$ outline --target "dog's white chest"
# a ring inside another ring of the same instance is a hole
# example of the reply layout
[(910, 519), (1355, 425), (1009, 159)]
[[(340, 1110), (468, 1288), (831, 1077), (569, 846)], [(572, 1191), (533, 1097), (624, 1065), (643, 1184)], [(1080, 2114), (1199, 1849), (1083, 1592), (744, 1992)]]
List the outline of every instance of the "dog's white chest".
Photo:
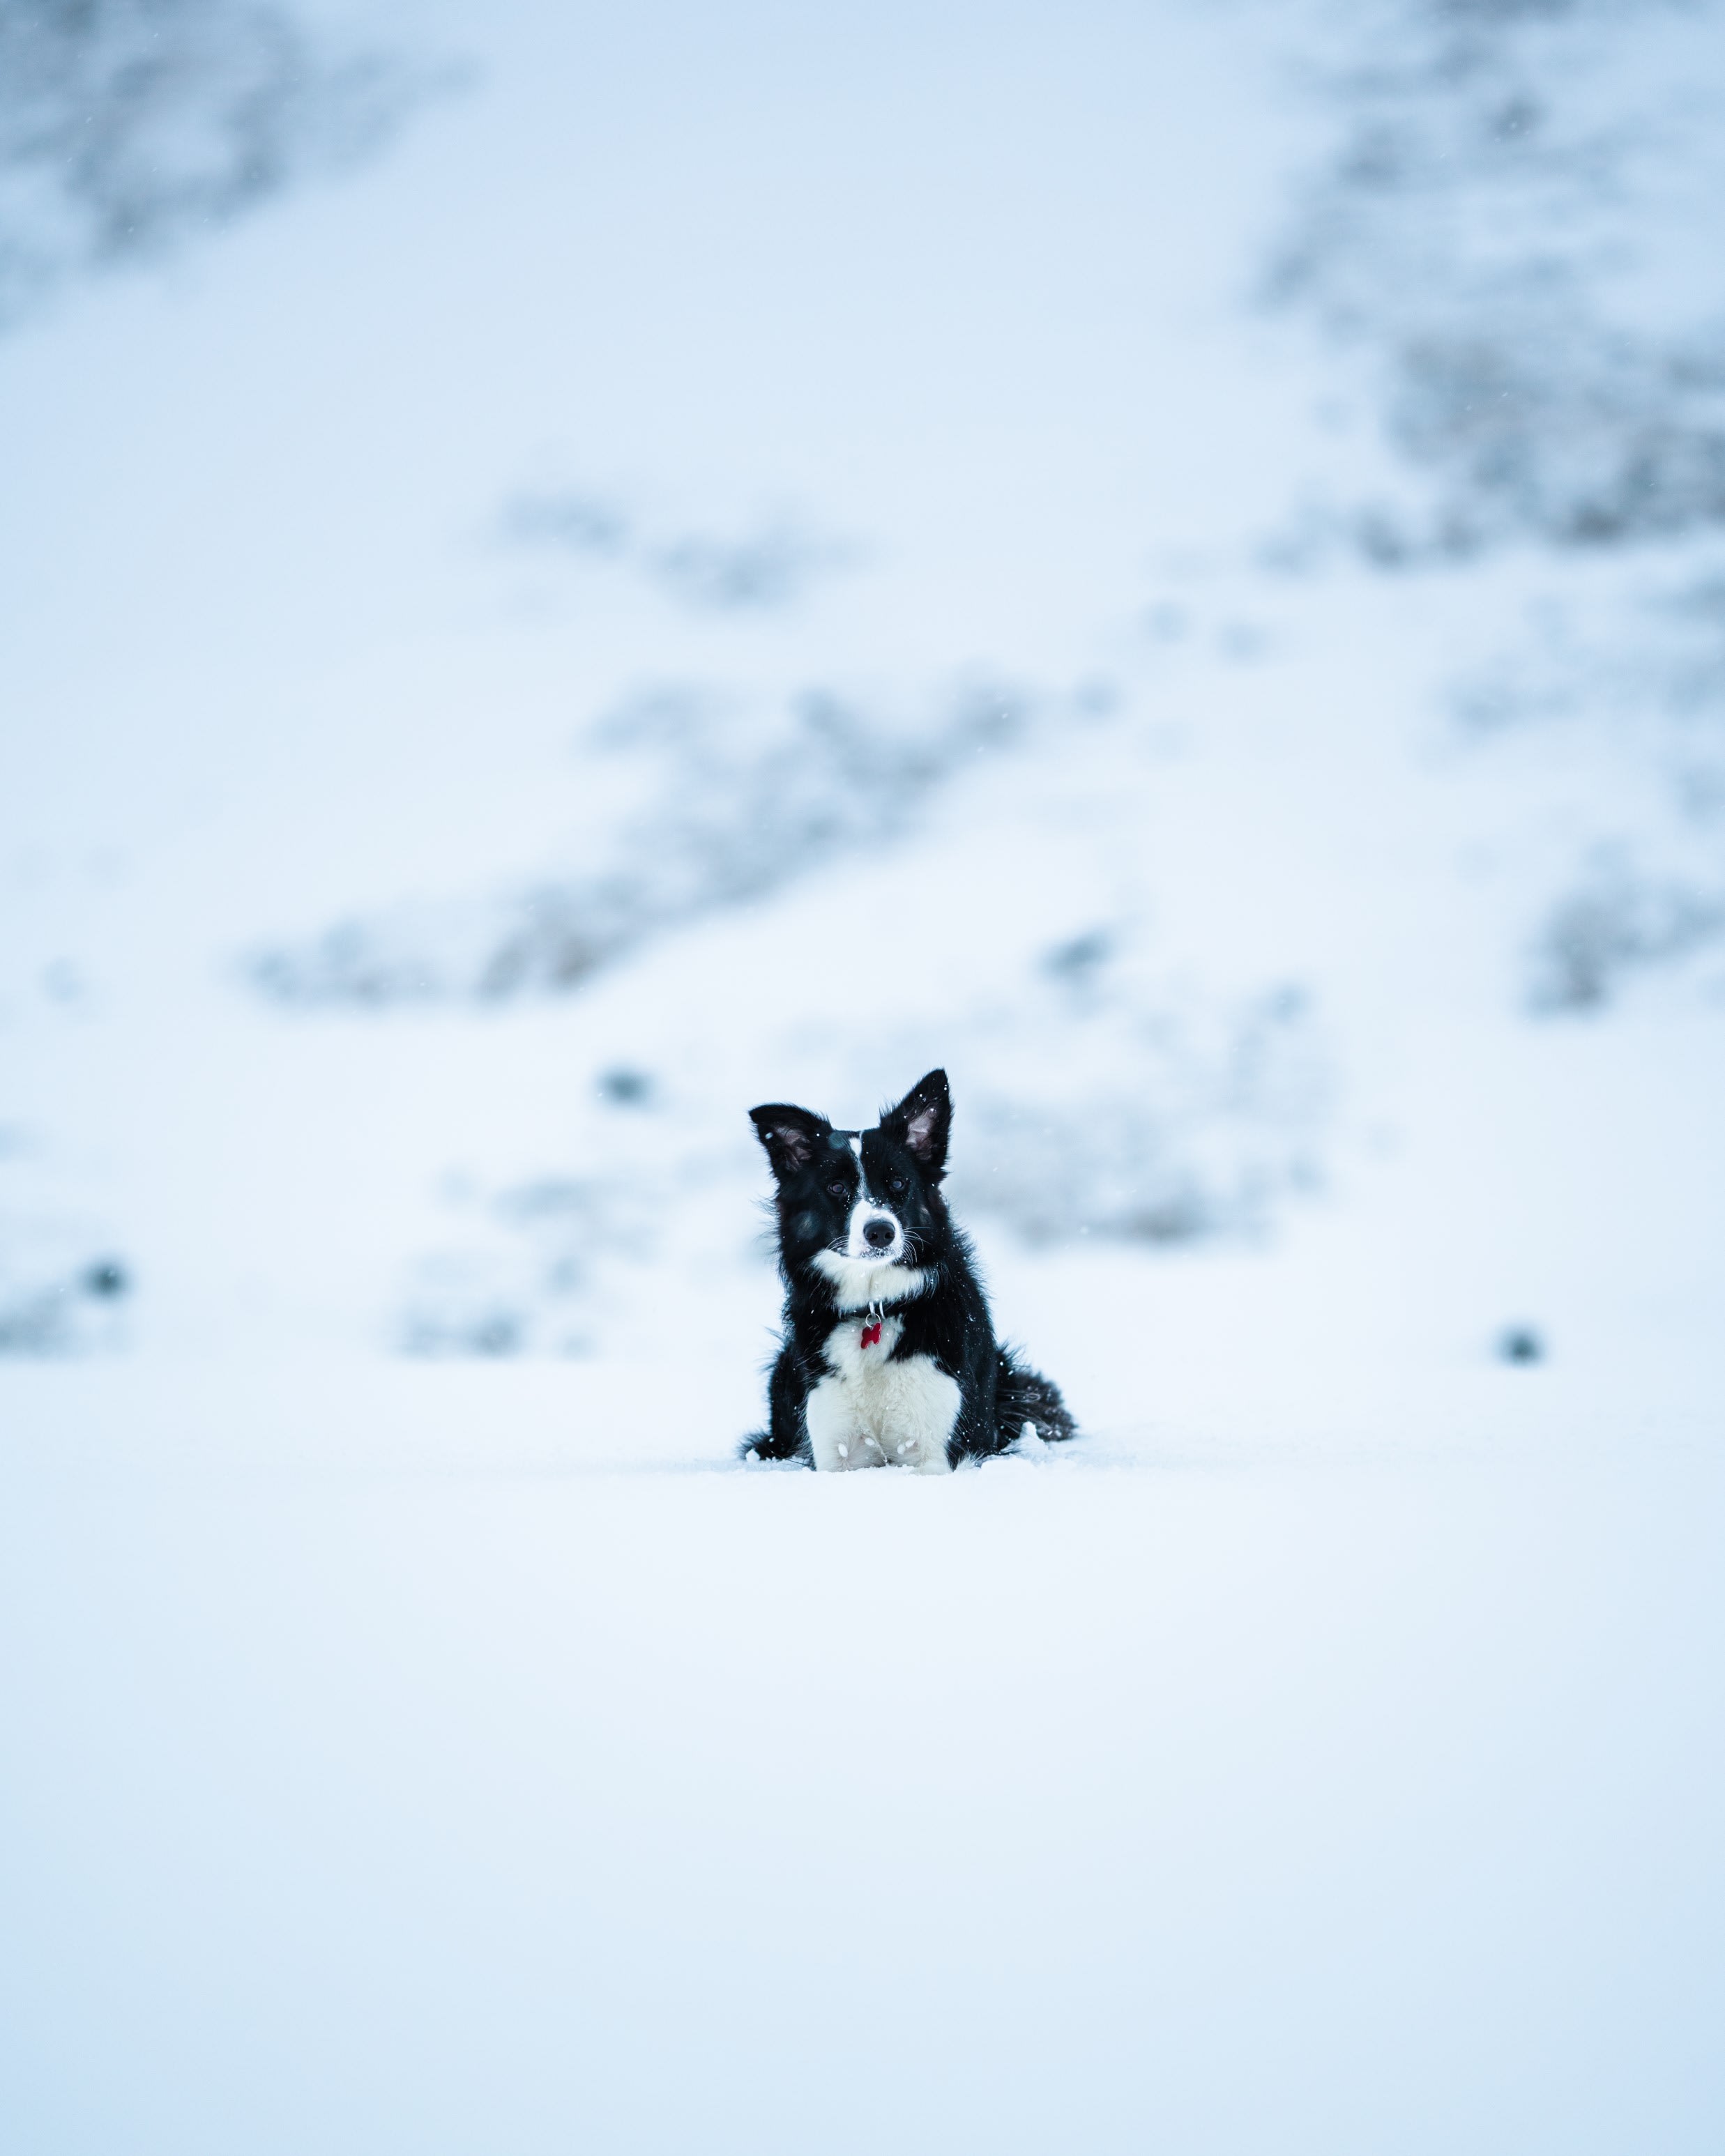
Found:
[(806, 1422), (815, 1466), (829, 1471), (900, 1464), (923, 1472), (945, 1472), (950, 1467), (946, 1449), (960, 1405), (959, 1384), (924, 1354), (891, 1359), (903, 1326), (895, 1316), (879, 1320), (878, 1337), (863, 1346), (873, 1329), (866, 1315), (843, 1318), (829, 1336), (823, 1351), (832, 1370), (811, 1390), (806, 1404)]

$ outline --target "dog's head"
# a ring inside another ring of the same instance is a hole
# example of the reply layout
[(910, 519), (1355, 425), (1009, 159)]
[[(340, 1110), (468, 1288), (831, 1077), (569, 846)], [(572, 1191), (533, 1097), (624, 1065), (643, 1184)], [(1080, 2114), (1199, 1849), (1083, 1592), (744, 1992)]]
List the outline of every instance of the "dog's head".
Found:
[(945, 1073), (939, 1069), (927, 1074), (896, 1106), (883, 1111), (876, 1127), (861, 1132), (836, 1129), (826, 1118), (785, 1103), (758, 1106), (749, 1112), (775, 1175), (782, 1255), (788, 1272), (811, 1266), (837, 1281), (850, 1267), (919, 1266), (934, 1257), (946, 1231), (945, 1209), (937, 1189), (945, 1171), (952, 1107)]

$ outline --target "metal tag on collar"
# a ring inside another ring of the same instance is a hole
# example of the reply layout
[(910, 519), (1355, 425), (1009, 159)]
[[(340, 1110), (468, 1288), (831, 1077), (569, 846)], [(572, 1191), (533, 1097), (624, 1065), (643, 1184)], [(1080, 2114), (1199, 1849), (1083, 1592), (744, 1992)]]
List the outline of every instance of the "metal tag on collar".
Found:
[(861, 1347), (866, 1349), (879, 1342), (883, 1332), (883, 1317), (881, 1305), (878, 1301), (869, 1304), (867, 1321), (863, 1326), (861, 1335)]

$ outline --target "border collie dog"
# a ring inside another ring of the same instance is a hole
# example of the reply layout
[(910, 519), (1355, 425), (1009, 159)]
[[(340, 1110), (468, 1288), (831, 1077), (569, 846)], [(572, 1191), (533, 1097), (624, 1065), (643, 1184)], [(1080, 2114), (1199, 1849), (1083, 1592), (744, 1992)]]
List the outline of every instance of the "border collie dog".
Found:
[(803, 1107), (773, 1103), (749, 1111), (775, 1176), (780, 1269), (786, 1286), (783, 1340), (769, 1380), (769, 1429), (744, 1441), (742, 1458), (801, 1460), (826, 1471), (897, 1465), (943, 1474), (965, 1458), (999, 1453), (1022, 1439), (1061, 1441), (1075, 1432), (1058, 1389), (997, 1343), (967, 1240), (950, 1218), (941, 1195), (952, 1110), (945, 1073), (935, 1070), (868, 1131), (842, 1131)]

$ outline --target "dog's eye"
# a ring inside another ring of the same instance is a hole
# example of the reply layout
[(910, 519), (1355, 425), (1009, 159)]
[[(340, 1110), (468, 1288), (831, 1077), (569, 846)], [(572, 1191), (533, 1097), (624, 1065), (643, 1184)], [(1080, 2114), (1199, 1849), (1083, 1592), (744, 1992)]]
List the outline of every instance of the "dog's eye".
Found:
[(827, 1186), (829, 1194), (837, 1199), (842, 1199), (848, 1195), (848, 1186), (842, 1181), (834, 1181)]
[(894, 1195), (902, 1194), (906, 1187), (905, 1179), (900, 1176), (893, 1176), (888, 1178), (887, 1187), (890, 1194)]

